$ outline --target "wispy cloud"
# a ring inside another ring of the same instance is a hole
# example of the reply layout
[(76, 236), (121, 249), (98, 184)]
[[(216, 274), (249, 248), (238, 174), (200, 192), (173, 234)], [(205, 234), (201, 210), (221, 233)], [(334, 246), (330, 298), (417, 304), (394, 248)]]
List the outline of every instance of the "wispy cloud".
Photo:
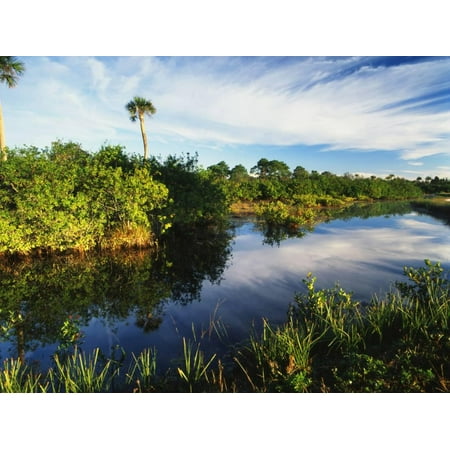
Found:
[(85, 57), (49, 58), (26, 58), (27, 71), (18, 89), (2, 91), (4, 109), (8, 109), (8, 131), (10, 138), (18, 145), (25, 143), (47, 144), (58, 137), (86, 141), (92, 146), (111, 138), (127, 145), (137, 128), (127, 120), (124, 104), (135, 94), (151, 98), (159, 111), (150, 125), (156, 141), (184, 140), (209, 145), (322, 145), (324, 150), (395, 151), (411, 165), (418, 165), (416, 160), (437, 154), (450, 155), (450, 78), (450, 58), (417, 59), (379, 58), (174, 58), (138, 57), (104, 58)]

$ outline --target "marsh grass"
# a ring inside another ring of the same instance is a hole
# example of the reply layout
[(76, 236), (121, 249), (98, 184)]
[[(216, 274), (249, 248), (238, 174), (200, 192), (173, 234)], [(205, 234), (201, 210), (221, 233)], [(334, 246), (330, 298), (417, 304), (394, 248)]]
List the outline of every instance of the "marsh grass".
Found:
[(316, 278), (310, 274), (303, 282), (307, 289), (307, 294), (295, 295), (296, 307), (290, 310), (290, 315), (306, 329), (315, 328), (315, 337), (323, 347), (340, 349), (344, 351), (354, 351), (364, 346), (364, 339), (365, 323), (360, 302), (356, 301), (352, 298), (353, 294), (345, 291), (338, 285), (330, 289), (317, 290), (315, 286)]
[(183, 337), (182, 339), (183, 347), (183, 358), (181, 364), (182, 367), (177, 367), (177, 371), (182, 381), (188, 386), (189, 392), (193, 392), (197, 388), (201, 386), (203, 381), (209, 384), (209, 380), (207, 371), (217, 354), (213, 354), (206, 362), (204, 352), (200, 348), (200, 344), (191, 341)]
[(273, 328), (267, 320), (263, 320), (263, 328), (261, 338), (252, 333), (248, 346), (240, 350), (233, 360), (240, 367), (251, 388), (255, 392), (285, 391), (296, 392), (306, 392), (312, 381), (311, 376), (311, 352), (317, 340), (314, 337), (315, 331), (313, 327), (308, 330), (304, 329), (300, 330), (294, 323), (291, 319), (281, 327)]
[(151, 392), (156, 390), (156, 374), (157, 370), (156, 349), (145, 349), (136, 357), (134, 353), (132, 355), (133, 360), (126, 375), (126, 384), (136, 385), (132, 392), (137, 392), (141, 393), (146, 392)]
[(53, 392), (79, 393), (110, 392), (112, 381), (119, 374), (119, 369), (112, 360), (100, 361), (100, 349), (96, 347), (90, 355), (87, 355), (76, 346), (72, 354), (65, 357), (61, 357), (56, 353), (54, 356), (54, 368), (51, 368), (48, 373), (48, 378)]
[(101, 243), (101, 249), (113, 250), (136, 248), (147, 248), (153, 246), (156, 242), (153, 234), (149, 228), (144, 226), (131, 223), (127, 224), (123, 224), (112, 231), (111, 231)]
[(19, 359), (10, 359), (6, 359), (3, 363), (3, 368), (0, 372), (0, 393), (31, 393), (46, 392), (49, 384), (46, 382), (41, 383), (42, 375), (40, 374), (34, 374), (31, 368), (25, 364)]

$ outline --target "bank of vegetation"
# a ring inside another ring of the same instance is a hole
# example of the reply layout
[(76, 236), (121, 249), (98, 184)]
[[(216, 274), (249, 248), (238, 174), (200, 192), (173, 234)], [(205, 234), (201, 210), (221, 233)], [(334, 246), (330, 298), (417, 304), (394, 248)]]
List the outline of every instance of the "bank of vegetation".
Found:
[(124, 364), (123, 352), (105, 356), (98, 348), (87, 354), (78, 347), (80, 335), (76, 320), (66, 320), (61, 328), (61, 343), (53, 358), (52, 366), (44, 372), (20, 358), (4, 360), (0, 372), (0, 392), (448, 392), (450, 388), (450, 280), (440, 264), (426, 261), (423, 268), (404, 268), (408, 281), (397, 282), (384, 298), (357, 299), (337, 285), (326, 289), (316, 289), (314, 276), (310, 275), (304, 280), (305, 290), (296, 295), (284, 324), (276, 326), (264, 320), (261, 332), (250, 331), (248, 340), (232, 347), (224, 354), (220, 355), (204, 350), (205, 340), (213, 335), (226, 340), (226, 330), (218, 321), (212, 320), (208, 330), (193, 330), (192, 336), (180, 338), (180, 358), (172, 362), (172, 366), (163, 372), (159, 370), (157, 349), (147, 348), (137, 355), (133, 354), (129, 364)]
[(294, 230), (310, 225), (321, 218), (324, 210), (342, 208), (356, 201), (419, 199), (426, 193), (448, 188), (448, 180), (433, 179), (412, 181), (393, 176), (382, 179), (377, 177), (366, 178), (348, 174), (340, 176), (327, 172), (310, 172), (299, 166), (292, 171), (284, 162), (262, 158), (249, 172), (242, 164), (231, 168), (223, 161), (207, 168), (199, 166), (196, 156), (187, 155), (145, 159), (128, 155), (123, 147), (106, 145), (96, 152), (87, 152), (77, 143), (59, 141), (44, 149), (29, 147), (8, 150), (8, 159), (0, 163), (0, 253), (24, 255), (73, 251), (83, 252), (94, 249), (133, 247), (148, 247), (156, 244), (167, 229), (173, 226), (193, 227), (206, 226), (220, 222), (231, 212), (236, 214), (249, 213), (256, 214), (269, 225), (284, 226)]

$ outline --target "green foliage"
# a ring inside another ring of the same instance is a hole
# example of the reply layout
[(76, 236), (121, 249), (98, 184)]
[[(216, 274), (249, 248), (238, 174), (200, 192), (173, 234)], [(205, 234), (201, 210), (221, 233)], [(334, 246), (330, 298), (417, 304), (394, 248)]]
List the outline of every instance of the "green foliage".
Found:
[(253, 177), (249, 176), (243, 166), (237, 166), (229, 172), (230, 176), (227, 180), (229, 198), (232, 202), (249, 201), (282, 202), (290, 206), (298, 206), (310, 208), (332, 207), (334, 208), (344, 206), (352, 201), (391, 200), (399, 200), (423, 197), (422, 191), (414, 182), (393, 176), (385, 179), (375, 177), (365, 178), (356, 175), (346, 174), (341, 177), (327, 171), (320, 174), (316, 171), (309, 172), (301, 166), (297, 166), (292, 173), (285, 162), (263, 158), (251, 170)]
[(229, 172), (230, 181), (240, 183), (247, 181), (251, 178), (250, 177), (247, 170), (242, 164), (237, 164), (239, 165), (234, 166)]
[(81, 343), (80, 319), (80, 317), (75, 318), (70, 315), (63, 323), (60, 329), (60, 344), (58, 347), (58, 351), (63, 352), (68, 350)]
[(352, 353), (344, 356), (341, 364), (342, 368), (334, 367), (332, 371), (335, 378), (335, 389), (340, 392), (366, 392), (370, 393), (379, 392), (384, 392), (389, 387), (386, 383), (386, 379), (388, 372), (388, 368), (383, 361), (366, 354), (356, 353)]
[(409, 298), (412, 301), (417, 301), (423, 307), (430, 307), (430, 301), (432, 302), (437, 300), (440, 301), (437, 297), (443, 293), (446, 294), (448, 289), (450, 286), (449, 281), (443, 274), (444, 270), (439, 262), (433, 264), (429, 259), (424, 260), (425, 266), (420, 268), (404, 267), (404, 273), (412, 283), (397, 282), (396, 285), (402, 296)]
[(265, 158), (261, 158), (257, 163), (258, 164), (251, 169), (251, 173), (255, 174), (261, 178), (272, 178), (283, 179), (288, 178), (291, 174), (289, 168), (286, 163), (276, 160), (272, 160), (270, 161)]
[(98, 247), (109, 248), (149, 246), (173, 224), (194, 226), (216, 223), (228, 215), (231, 203), (239, 201), (263, 201), (267, 203), (259, 212), (270, 226), (296, 227), (313, 221), (315, 215), (311, 208), (340, 207), (355, 199), (397, 199), (421, 196), (421, 191), (416, 184), (393, 176), (388, 179), (373, 178), (368, 179), (350, 175), (338, 176), (328, 172), (310, 172), (298, 165), (292, 174), (285, 162), (261, 158), (253, 169), (251, 177), (244, 166), (238, 165), (231, 169), (222, 161), (205, 169), (199, 168), (196, 156), (170, 156), (164, 161), (127, 156), (122, 146), (103, 145), (97, 153), (91, 154), (82, 149), (78, 143), (57, 141), (43, 151), (33, 147), (12, 150), (9, 159), (0, 165), (0, 253), (62, 252), (68, 250), (86, 251)]
[(0, 56), (0, 82), (4, 83), (11, 88), (16, 86), (18, 79), (25, 71), (25, 67), (23, 63), (13, 56)]
[(431, 194), (450, 193), (450, 178), (440, 178), (436, 175), (434, 178), (430, 177), (423, 179), (419, 177), (414, 184), (422, 191), (427, 194)]
[(220, 161), (219, 163), (212, 165), (207, 168), (208, 171), (210, 171), (213, 177), (218, 179), (221, 180), (227, 179), (230, 173), (230, 169), (229, 167), (225, 161)]
[(303, 327), (310, 329), (314, 323), (315, 337), (320, 337), (321, 345), (325, 347), (337, 349), (343, 353), (351, 352), (364, 346), (364, 335), (362, 331), (364, 327), (364, 322), (359, 302), (353, 300), (352, 294), (345, 291), (338, 285), (330, 289), (326, 289), (316, 290), (315, 286), (316, 278), (310, 275), (304, 282), (307, 289), (307, 293), (302, 295), (298, 294), (295, 299), (298, 307), (291, 312)]
[(265, 220), (269, 225), (279, 225), (295, 229), (306, 224), (311, 223), (314, 218), (314, 212), (310, 209), (301, 209), (291, 207), (280, 201), (264, 203), (257, 206), (256, 211), (257, 215)]
[(279, 328), (275, 329), (264, 319), (262, 333), (260, 338), (254, 335), (251, 336), (249, 346), (240, 351), (235, 361), (244, 372), (254, 391), (263, 392), (307, 392), (312, 382), (311, 373), (310, 357), (314, 342), (313, 332), (307, 331), (299, 334), (296, 324), (291, 320)]
[(307, 231), (312, 231), (312, 224), (316, 219), (316, 212), (311, 208), (301, 208), (297, 206), (292, 206), (278, 200), (274, 202), (262, 202), (257, 205), (255, 209), (256, 215), (264, 221), (257, 224), (257, 226), (263, 233), (265, 237), (264, 242), (271, 245), (275, 244), (279, 245), (282, 240), (291, 237), (302, 237)]
[(228, 213), (229, 205), (222, 175), (218, 175), (224, 167), (220, 166), (217, 170), (203, 170), (198, 167), (197, 157), (188, 155), (179, 157), (170, 156), (163, 162), (153, 158), (150, 162), (155, 179), (163, 183), (168, 188), (170, 200), (163, 211), (166, 217), (171, 217), (174, 224), (184, 225), (189, 224), (208, 224), (224, 218)]
[(135, 121), (139, 118), (145, 114), (150, 116), (156, 113), (156, 109), (151, 101), (139, 96), (135, 96), (132, 100), (125, 105), (125, 107), (129, 113), (131, 121)]
[[(111, 239), (117, 230), (145, 230), (147, 237), (142, 245), (151, 245), (153, 232), (161, 233), (170, 225), (170, 219), (159, 212), (167, 203), (168, 189), (152, 178), (147, 168), (131, 164), (120, 147), (103, 147), (98, 154), (91, 156), (75, 143), (54, 142), (51, 148), (41, 151), (33, 147), (12, 151), (9, 159), (0, 165), (0, 253), (27, 253), (47, 251), (52, 252), (70, 250), (86, 251), (97, 246), (117, 246)], [(142, 241), (140, 235), (132, 236), (129, 231), (127, 245), (141, 245)]]

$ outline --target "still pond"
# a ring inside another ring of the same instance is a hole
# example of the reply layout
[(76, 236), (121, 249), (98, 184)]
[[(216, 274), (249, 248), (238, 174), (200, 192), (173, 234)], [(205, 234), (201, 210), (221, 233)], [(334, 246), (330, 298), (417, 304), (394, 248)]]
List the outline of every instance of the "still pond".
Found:
[(392, 288), (392, 281), (403, 280), (403, 266), (423, 266), (424, 259), (441, 262), (445, 269), (450, 269), (450, 232), (448, 219), (426, 214), (406, 202), (376, 204), (350, 208), (309, 230), (292, 235), (281, 230), (273, 230), (252, 218), (233, 218), (226, 229), (197, 232), (187, 230), (169, 235), (157, 253), (144, 251), (107, 255), (70, 256), (32, 261), (0, 262), (0, 360), (20, 355), (46, 369), (51, 363), (51, 356), (66, 338), (65, 323), (80, 331), (79, 344), (86, 352), (98, 346), (106, 356), (139, 354), (146, 347), (156, 348), (159, 369), (168, 367), (173, 359), (181, 356), (181, 337), (202, 339), (203, 350), (224, 354), (231, 346), (247, 338), (252, 328), (257, 331), (264, 317), (273, 323), (282, 323), (296, 292), (303, 291), (302, 279), (310, 272), (317, 277), (317, 287), (331, 287), (336, 283), (354, 294), (354, 298), (367, 301), (374, 295), (381, 296)]

